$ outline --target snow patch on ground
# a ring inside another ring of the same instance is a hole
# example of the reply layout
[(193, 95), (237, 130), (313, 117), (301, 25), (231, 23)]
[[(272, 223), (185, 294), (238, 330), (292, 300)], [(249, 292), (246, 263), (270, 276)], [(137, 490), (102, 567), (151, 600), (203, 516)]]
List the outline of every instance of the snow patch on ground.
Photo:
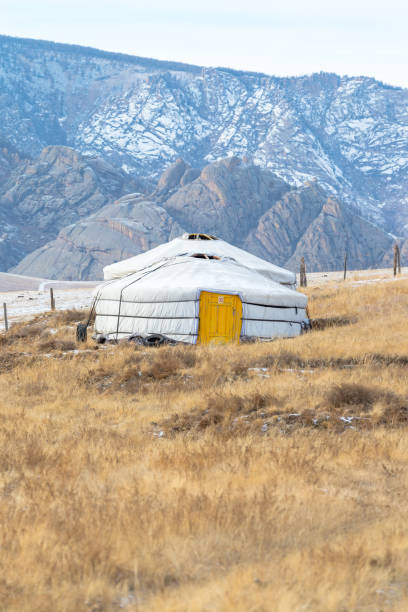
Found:
[[(34, 317), (33, 316), (50, 310), (50, 294), (48, 290), (42, 291), (17, 291), (0, 293), (0, 331), (5, 329), (2, 304), (6, 302), (9, 324)], [(88, 309), (92, 302), (93, 286), (89, 287), (72, 289), (54, 289), (54, 293), (55, 305), (57, 310), (73, 309)]]

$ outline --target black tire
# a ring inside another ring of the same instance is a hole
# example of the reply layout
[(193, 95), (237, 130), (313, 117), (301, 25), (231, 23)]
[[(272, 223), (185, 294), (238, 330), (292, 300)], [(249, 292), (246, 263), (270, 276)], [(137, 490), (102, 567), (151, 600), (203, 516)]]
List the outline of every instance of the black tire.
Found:
[(159, 346), (165, 343), (165, 339), (163, 336), (156, 334), (152, 334), (145, 338), (145, 342), (147, 346)]

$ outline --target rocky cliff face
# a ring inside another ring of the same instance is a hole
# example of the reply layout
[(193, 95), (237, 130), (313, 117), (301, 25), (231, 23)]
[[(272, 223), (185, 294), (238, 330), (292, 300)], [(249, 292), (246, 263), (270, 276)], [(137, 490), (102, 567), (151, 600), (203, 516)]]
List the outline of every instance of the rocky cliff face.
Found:
[(304, 186), (289, 191), (261, 217), (257, 227), (249, 233), (244, 245), (249, 251), (267, 259), (274, 255), (274, 261), (291, 269), (297, 271), (299, 267), (300, 258), (304, 256), (309, 270), (320, 271), (342, 269), (344, 261), (344, 256), (347, 251), (349, 269), (354, 269), (383, 266), (392, 251), (393, 240), (390, 235), (352, 212), (345, 206), (325, 192), (316, 181), (306, 183)]
[(233, 157), (205, 166), (197, 178), (185, 185), (181, 183), (178, 190), (165, 200), (163, 205), (170, 214), (191, 231), (197, 228), (208, 233), (218, 235), (229, 242), (241, 244), (251, 228), (256, 226), (261, 215), (269, 209), (271, 205), (290, 188), (287, 184), (270, 172), (248, 163), (243, 162), (235, 157)]
[(15, 163), (13, 168), (9, 168), (6, 177), (0, 184), (0, 215), (3, 219), (2, 234), (3, 258), (0, 254), (0, 269), (6, 270), (21, 259), (25, 255), (55, 237), (62, 228), (100, 209), (119, 195), (137, 190), (137, 182), (126, 174), (112, 167), (109, 163), (94, 156), (85, 156), (67, 147), (59, 146), (51, 146), (44, 149), (38, 158)]
[(285, 194), (274, 203), (260, 218), (256, 227), (250, 231), (244, 243), (245, 248), (263, 258), (269, 258), (271, 253), (275, 254), (275, 260), (278, 265), (285, 265), (293, 254), (299, 241), (300, 241), (310, 225), (319, 214), (327, 198), (326, 194), (316, 181), (312, 181), (297, 189), (286, 190)]
[(71, 279), (102, 278), (102, 266), (139, 253), (169, 240), (185, 231), (212, 233), (264, 258), (298, 271), (300, 257), (304, 256), (309, 270), (341, 269), (346, 250), (350, 269), (388, 264), (393, 241), (387, 233), (350, 211), (350, 209), (327, 194), (315, 180), (297, 188), (291, 187), (271, 172), (235, 158), (229, 158), (206, 166), (200, 173), (180, 160), (166, 170), (151, 196), (130, 195), (104, 207), (92, 215), (62, 230), (56, 240), (28, 255), (13, 271), (23, 274)]
[(299, 240), (294, 251), (286, 263), (287, 267), (294, 270), (298, 270), (300, 258), (304, 255), (308, 270), (322, 271), (343, 269), (344, 255), (347, 251), (348, 269), (356, 269), (386, 266), (389, 261), (394, 240), (386, 233), (360, 217), (351, 213), (348, 209), (330, 196), (323, 205), (320, 212), (311, 223)]
[(351, 78), (322, 73), (306, 77), (282, 78), (218, 68), (203, 68), (102, 52), (86, 48), (4, 37), (0, 37), (0, 109), (2, 120), (0, 134), (23, 155), (35, 157), (48, 145), (68, 145), (83, 153), (94, 154), (136, 176), (157, 176), (172, 162), (181, 157), (192, 166), (201, 168), (208, 163), (232, 155), (247, 156), (293, 187), (316, 178), (324, 190), (347, 204), (359, 206), (360, 213), (398, 235), (408, 235), (408, 90), (389, 87), (370, 78)]
[(103, 266), (143, 252), (170, 240), (184, 232), (183, 228), (169, 216), (163, 208), (137, 194), (130, 194), (104, 207), (95, 214), (82, 221), (64, 228), (56, 239), (30, 254), (14, 269), (16, 273), (33, 276), (47, 272), (49, 278), (72, 280), (103, 279)]

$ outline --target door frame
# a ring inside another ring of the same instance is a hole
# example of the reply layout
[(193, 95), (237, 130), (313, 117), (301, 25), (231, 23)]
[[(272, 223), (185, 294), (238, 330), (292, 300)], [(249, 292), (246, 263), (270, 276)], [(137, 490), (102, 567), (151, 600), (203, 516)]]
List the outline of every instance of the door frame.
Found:
[(195, 334), (196, 339), (195, 344), (197, 344), (198, 340), (199, 329), (200, 319), (200, 297), (202, 292), (205, 292), (217, 294), (221, 294), (237, 296), (240, 298), (242, 305), (242, 316), (240, 338), (244, 335), (245, 322), (244, 313), (244, 303), (243, 297), (241, 293), (237, 291), (226, 290), (210, 288), (198, 288), (197, 291), (195, 310), (196, 323)]

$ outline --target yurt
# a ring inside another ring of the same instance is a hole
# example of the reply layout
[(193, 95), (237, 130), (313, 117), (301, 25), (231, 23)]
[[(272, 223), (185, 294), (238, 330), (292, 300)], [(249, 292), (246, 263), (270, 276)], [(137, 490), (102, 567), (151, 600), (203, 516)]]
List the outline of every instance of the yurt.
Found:
[(106, 267), (104, 271), (106, 281), (96, 291), (94, 304), (95, 320), (95, 336), (100, 342), (126, 339), (145, 344), (176, 343), (202, 344), (262, 340), (269, 340), (279, 337), (295, 337), (309, 326), (306, 311), (307, 297), (295, 290), (296, 279), (293, 273), (273, 265), (223, 241), (201, 234), (188, 234), (133, 258)]
[(199, 253), (204, 255), (234, 259), (237, 263), (262, 274), (269, 279), (288, 286), (296, 286), (296, 277), (294, 273), (272, 264), (250, 253), (213, 236), (205, 234), (187, 233), (167, 243), (163, 244), (144, 253), (117, 263), (104, 267), (104, 279), (109, 280), (120, 278), (141, 270), (163, 259), (184, 255), (193, 255)]

